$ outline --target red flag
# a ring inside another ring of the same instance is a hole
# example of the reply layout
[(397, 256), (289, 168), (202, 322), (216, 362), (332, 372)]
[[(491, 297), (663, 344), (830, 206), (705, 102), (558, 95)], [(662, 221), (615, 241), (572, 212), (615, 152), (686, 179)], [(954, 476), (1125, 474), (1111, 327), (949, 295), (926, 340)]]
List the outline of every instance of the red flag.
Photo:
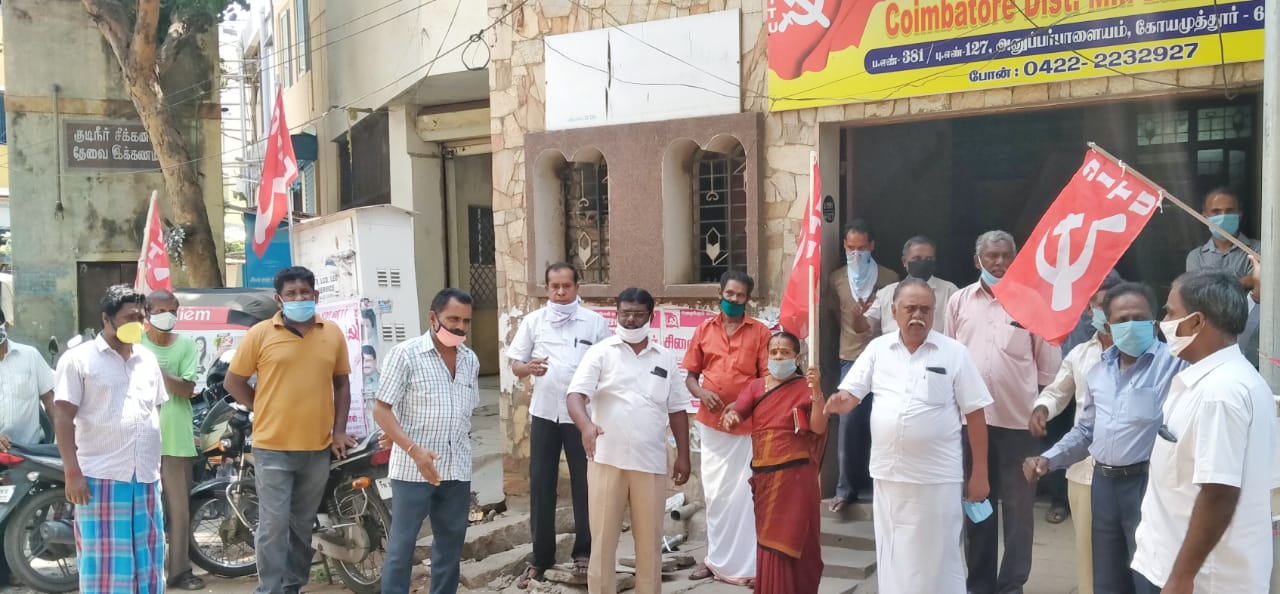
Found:
[(257, 198), (257, 214), (252, 243), (253, 250), (260, 258), (264, 254), (279, 224), (287, 214), (290, 204), (288, 187), (298, 178), (298, 169), (284, 113), (282, 91), (278, 89), (267, 142), (267, 146)]
[(1143, 180), (1131, 170), (1090, 149), (1082, 165), (1047, 211), (1002, 279), (993, 289), (993, 293), (1007, 312), (1025, 328), (1055, 344), (1061, 343), (1076, 325), (1083, 309), (1109, 272), (1149, 221), (1161, 199), (1161, 191)]
[(163, 226), (157, 202), (157, 193), (153, 191), (150, 201), (144, 235), (144, 241), (138, 262), (134, 288), (145, 295), (157, 289), (173, 290), (170, 272), (170, 265), (163, 233)]
[(821, 258), (820, 251), (822, 218), (820, 208), (820, 179), (816, 153), (810, 153), (811, 169), (810, 192), (791, 274), (783, 296), (780, 311), (780, 323), (785, 330), (803, 339), (809, 336), (811, 315), (814, 311)]

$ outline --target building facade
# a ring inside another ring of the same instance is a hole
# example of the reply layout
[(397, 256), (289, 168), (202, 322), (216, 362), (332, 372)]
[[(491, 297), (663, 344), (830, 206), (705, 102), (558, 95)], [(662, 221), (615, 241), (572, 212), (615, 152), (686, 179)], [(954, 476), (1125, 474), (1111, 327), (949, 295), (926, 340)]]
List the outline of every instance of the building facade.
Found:
[[(626, 286), (647, 287), (667, 310), (714, 311), (718, 299), (715, 281), (725, 268), (745, 269), (758, 280), (751, 314), (775, 320), (809, 191), (811, 151), (819, 156), (822, 195), (833, 199), (824, 212), (824, 271), (844, 265), (839, 229), (853, 218), (866, 218), (876, 231), (875, 259), (902, 274), (901, 247), (908, 237), (925, 233), (938, 243), (938, 275), (963, 286), (976, 280), (973, 240), (988, 229), (1006, 229), (1022, 242), (1081, 162), (1087, 141), (1095, 141), (1191, 203), (1215, 186), (1234, 186), (1245, 200), (1244, 233), (1258, 237), (1260, 204), (1262, 2), (993, 2), (873, 1), (794, 3), (773, 0), (489, 1), (489, 19), (505, 21), (489, 33), (493, 194), (501, 342), (512, 339), (520, 318), (543, 303), (542, 269), (549, 261), (570, 260), (587, 271), (582, 295), (603, 308)], [(1189, 250), (1209, 237), (1196, 221), (1169, 208), (1155, 217), (1117, 268), (1124, 276), (1167, 290)], [(508, 493), (526, 489), (529, 384), (515, 379), (504, 362), (502, 410)], [(820, 333), (824, 369), (837, 369), (833, 332)], [(680, 349), (679, 334), (663, 319), (657, 335)], [(928, 54), (927, 45), (957, 41), (952, 49)]]

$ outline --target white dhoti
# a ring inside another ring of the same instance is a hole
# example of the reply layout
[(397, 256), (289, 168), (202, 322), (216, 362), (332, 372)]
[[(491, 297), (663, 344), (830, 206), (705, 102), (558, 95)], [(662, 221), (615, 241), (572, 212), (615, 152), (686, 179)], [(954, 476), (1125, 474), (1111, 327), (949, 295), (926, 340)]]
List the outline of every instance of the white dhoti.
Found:
[(701, 440), (701, 477), (705, 492), (708, 547), (705, 564), (720, 580), (741, 584), (756, 576), (756, 538), (754, 506), (749, 480), (751, 476), (752, 443), (750, 435), (734, 435), (699, 425)]
[(964, 594), (966, 590), (965, 570), (963, 565), (961, 535), (963, 524), (962, 483), (932, 484), (928, 485), (888, 481), (876, 479), (874, 483), (873, 516), (876, 543), (877, 575), (880, 592), (884, 594)]

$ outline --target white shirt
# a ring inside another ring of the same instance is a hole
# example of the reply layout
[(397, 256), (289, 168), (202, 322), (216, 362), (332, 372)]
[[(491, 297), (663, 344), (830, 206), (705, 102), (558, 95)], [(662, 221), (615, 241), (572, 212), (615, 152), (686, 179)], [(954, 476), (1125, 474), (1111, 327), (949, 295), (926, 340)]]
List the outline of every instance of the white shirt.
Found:
[[(1088, 372), (1100, 362), (1104, 349), (1096, 331), (1089, 341), (1079, 344), (1070, 351), (1064, 359), (1061, 367), (1053, 382), (1046, 386), (1034, 402), (1033, 407), (1043, 406), (1047, 409), (1050, 420), (1060, 414), (1073, 397), (1076, 401), (1076, 423), (1080, 414), (1092, 400), (1088, 387), (1087, 378)], [(1092, 456), (1074, 464), (1067, 469), (1066, 476), (1069, 481), (1091, 486), (1094, 463)]]
[(8, 352), (0, 362), (0, 434), (6, 434), (14, 443), (37, 444), (42, 436), (39, 413), (42, 395), (52, 390), (54, 386), (53, 372), (35, 348), (14, 342), (11, 338), (8, 342)]
[(1133, 569), (1158, 586), (1164, 586), (1188, 530), (1191, 512), (1202, 483), (1222, 484), (1240, 488), (1239, 502), (1229, 527), (1205, 561), (1195, 579), (1195, 592), (1207, 594), (1266, 593), (1269, 587), (1272, 562), (1272, 520), (1270, 502), (1275, 405), (1270, 388), (1235, 345), (1220, 350), (1179, 373), (1173, 379), (1163, 411), (1165, 424), (1177, 442), (1157, 437), (1150, 462), (1149, 480), (1137, 530)]
[(897, 333), (874, 338), (838, 387), (860, 398), (874, 391), (875, 401), (870, 420), (871, 439), (870, 474), (875, 479), (921, 484), (957, 483), (963, 481), (961, 430), (961, 417), (990, 405), (992, 398), (975, 364), (962, 344), (933, 330), (914, 354), (909, 352)]
[(532, 416), (560, 423), (573, 423), (567, 412), (566, 398), (569, 383), (583, 356), (590, 347), (611, 336), (607, 320), (592, 310), (580, 305), (570, 321), (560, 326), (550, 324), (549, 307), (541, 308), (527, 315), (521, 322), (514, 338), (507, 348), (507, 358), (526, 363), (535, 358), (548, 357), (546, 375), (533, 378), (533, 392), (529, 410)]
[[(865, 314), (872, 328), (872, 336), (877, 336), (896, 333), (899, 329), (892, 313), (893, 294), (900, 282), (895, 282), (880, 289), (876, 294), (874, 303)], [(932, 288), (935, 298), (933, 331), (946, 334), (946, 305), (952, 294), (959, 290), (955, 284), (932, 275), (926, 283)]]
[(85, 477), (123, 482), (153, 483), (159, 480), (161, 447), (158, 406), (168, 399), (160, 367), (154, 355), (141, 345), (133, 345), (131, 355), (126, 362), (100, 335), (94, 340), (71, 349), (59, 360), (55, 376), (55, 401), (67, 402), (79, 407), (74, 420), (78, 462)]
[(667, 430), (670, 413), (684, 413), (689, 404), (689, 397), (678, 388), (680, 373), (675, 356), (651, 339), (638, 355), (631, 346), (614, 335), (589, 348), (569, 384), (568, 393), (579, 393), (588, 396), (592, 421), (605, 432), (597, 440), (594, 461), (626, 470), (663, 474), (667, 471)]

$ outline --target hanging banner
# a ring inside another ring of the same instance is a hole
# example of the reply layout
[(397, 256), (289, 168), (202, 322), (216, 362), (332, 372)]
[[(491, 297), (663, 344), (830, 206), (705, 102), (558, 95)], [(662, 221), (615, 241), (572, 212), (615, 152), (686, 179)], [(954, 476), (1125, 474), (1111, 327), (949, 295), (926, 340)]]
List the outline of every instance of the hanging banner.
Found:
[(1264, 0), (936, 0), (768, 0), (769, 106), (775, 111), (1108, 76), (1263, 60)]
[(346, 339), (351, 370), (350, 379), (350, 405), (347, 426), (347, 434), (361, 438), (368, 434), (371, 421), (371, 401), (366, 402), (364, 394), (363, 354), (361, 332), (361, 307), (359, 299), (327, 303), (322, 300), (317, 304), (316, 313), (318, 317), (337, 324)]

